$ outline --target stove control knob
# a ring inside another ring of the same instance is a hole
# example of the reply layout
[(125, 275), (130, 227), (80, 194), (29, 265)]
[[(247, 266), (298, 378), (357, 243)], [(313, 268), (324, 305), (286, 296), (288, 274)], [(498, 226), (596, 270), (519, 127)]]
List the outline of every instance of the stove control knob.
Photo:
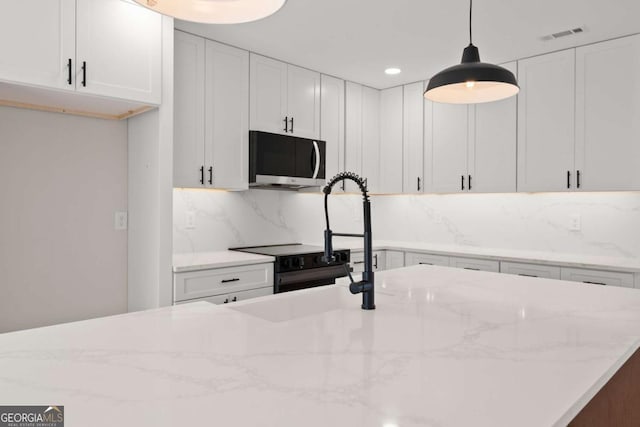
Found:
[(280, 265), (282, 270), (286, 270), (291, 268), (292, 266), (291, 259), (289, 258), (284, 258), (280, 260)]
[(302, 268), (304, 265), (304, 258), (302, 257), (295, 257), (291, 259), (292, 263), (292, 267), (298, 269)]

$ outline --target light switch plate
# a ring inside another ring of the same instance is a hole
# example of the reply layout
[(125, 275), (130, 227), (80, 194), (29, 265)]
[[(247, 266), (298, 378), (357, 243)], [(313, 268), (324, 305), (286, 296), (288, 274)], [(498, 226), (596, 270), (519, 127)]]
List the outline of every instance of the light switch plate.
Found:
[(127, 230), (128, 226), (128, 216), (126, 211), (117, 211), (116, 213), (115, 211), (114, 222), (114, 230)]

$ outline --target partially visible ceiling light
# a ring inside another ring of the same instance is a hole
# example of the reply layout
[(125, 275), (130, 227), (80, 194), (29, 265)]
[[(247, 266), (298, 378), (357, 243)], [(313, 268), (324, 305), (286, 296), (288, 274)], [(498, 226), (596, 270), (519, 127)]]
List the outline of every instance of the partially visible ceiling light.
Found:
[(397, 68), (387, 68), (385, 71), (386, 74), (389, 75), (396, 75), (401, 73), (401, 69)]
[(280, 10), (287, 0), (133, 0), (140, 4), (159, 13), (187, 21), (215, 24), (234, 24), (255, 21), (271, 15)]
[(461, 64), (450, 67), (438, 73), (430, 79), (424, 97), (434, 102), (458, 104), (471, 104), (497, 101), (517, 94), (519, 90), (515, 76), (508, 70), (499, 66), (480, 62), (479, 50), (472, 42), (471, 22), (472, 12), (472, 0), (470, 0), (469, 25), (470, 44), (464, 49)]

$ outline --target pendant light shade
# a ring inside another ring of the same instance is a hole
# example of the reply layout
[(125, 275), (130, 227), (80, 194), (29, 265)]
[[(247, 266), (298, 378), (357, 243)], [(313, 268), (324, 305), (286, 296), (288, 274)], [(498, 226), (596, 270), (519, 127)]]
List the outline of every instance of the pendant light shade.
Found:
[(471, 22), (472, 0), (470, 0), (470, 16), (469, 20), (470, 44), (464, 49), (461, 63), (448, 68), (438, 73), (430, 79), (427, 89), (423, 96), (433, 102), (459, 104), (472, 104), (496, 101), (516, 95), (519, 91), (516, 78), (512, 72), (500, 66), (481, 62), (478, 48), (471, 43)]
[(229, 24), (244, 23), (258, 20), (271, 15), (281, 9), (287, 0), (134, 0), (139, 4), (162, 14), (174, 17), (181, 20), (213, 24)]

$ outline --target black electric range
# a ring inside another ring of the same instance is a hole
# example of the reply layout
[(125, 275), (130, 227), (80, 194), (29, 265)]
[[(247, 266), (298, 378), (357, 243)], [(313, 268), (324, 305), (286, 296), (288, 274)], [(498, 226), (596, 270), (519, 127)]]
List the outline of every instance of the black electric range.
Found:
[(274, 293), (279, 293), (333, 284), (336, 278), (347, 276), (350, 258), (350, 250), (338, 249), (334, 251), (334, 261), (326, 263), (322, 260), (324, 253), (324, 247), (299, 244), (285, 244), (281, 245), (261, 246), (231, 248), (231, 250), (271, 256), (275, 257), (274, 270)]

